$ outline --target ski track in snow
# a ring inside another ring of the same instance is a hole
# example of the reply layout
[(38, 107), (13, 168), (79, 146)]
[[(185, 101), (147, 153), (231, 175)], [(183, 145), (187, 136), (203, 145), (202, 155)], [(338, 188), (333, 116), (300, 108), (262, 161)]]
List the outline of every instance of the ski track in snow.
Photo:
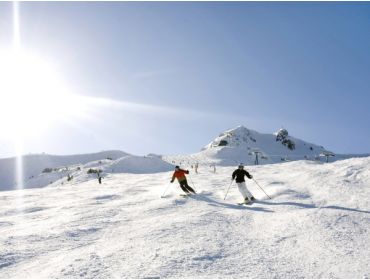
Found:
[(106, 177), (101, 186), (94, 180), (54, 187), (0, 192), (0, 278), (207, 278), (370, 278), (370, 204), (367, 199), (370, 195), (370, 158), (339, 161), (328, 165), (303, 161), (271, 165), (247, 167), (254, 177), (272, 198), (270, 201), (252, 180), (247, 180), (247, 186), (259, 201), (249, 206), (237, 205), (242, 199), (234, 183), (231, 188), (227, 200), (223, 200), (234, 167), (219, 167), (216, 174), (205, 168), (199, 168), (199, 174), (191, 174), (189, 183), (193, 182), (199, 195), (183, 198), (178, 183), (172, 184), (164, 198), (159, 198), (171, 179), (172, 172), (139, 175), (133, 174), (112, 174)]

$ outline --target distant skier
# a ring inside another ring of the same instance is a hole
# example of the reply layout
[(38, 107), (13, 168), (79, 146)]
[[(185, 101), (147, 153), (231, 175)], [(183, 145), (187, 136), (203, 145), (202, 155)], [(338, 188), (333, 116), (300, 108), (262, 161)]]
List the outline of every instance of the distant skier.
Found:
[(103, 183), (102, 182), (102, 178), (99, 171), (97, 172), (97, 176), (99, 184)]
[(180, 169), (179, 165), (175, 167), (175, 173), (174, 171), (171, 181), (172, 184), (174, 181), (176, 177), (181, 187), (181, 188), (186, 194), (193, 193), (195, 194), (196, 192), (188, 185), (187, 180), (185, 174), (189, 174), (189, 171), (187, 170)]
[(253, 177), (250, 173), (245, 170), (244, 171), (244, 167), (241, 163), (236, 170), (232, 173), (232, 177), (233, 181), (235, 179), (239, 190), (243, 197), (245, 203), (250, 203), (250, 202), (255, 200), (255, 199), (251, 193), (248, 190), (245, 183), (245, 176), (246, 176), (250, 179), (254, 178)]

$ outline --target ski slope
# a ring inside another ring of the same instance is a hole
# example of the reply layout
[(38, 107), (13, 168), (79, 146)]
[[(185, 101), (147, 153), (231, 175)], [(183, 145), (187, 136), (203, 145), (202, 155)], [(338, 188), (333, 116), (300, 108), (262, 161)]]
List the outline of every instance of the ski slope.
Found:
[[(79, 181), (84, 181), (88, 179), (97, 178), (97, 174), (86, 174), (89, 169), (100, 170), (103, 177), (108, 173), (142, 173), (140, 174), (163, 172), (171, 170), (175, 166), (164, 161), (158, 156), (153, 155), (147, 156), (139, 156), (131, 155), (121, 151), (105, 151), (99, 153), (61, 156), (57, 156), (44, 154), (40, 155), (27, 155), (22, 157), (23, 188), (35, 188), (58, 185), (67, 181), (68, 176), (72, 176)], [(0, 159), (0, 190), (10, 190), (20, 188), (16, 182), (16, 158), (7, 158), (5, 159)], [(51, 171), (44, 172), (46, 167)]]
[(326, 164), (309, 161), (299, 161), (247, 168), (273, 200), (267, 200), (263, 192), (250, 180), (246, 181), (248, 187), (259, 201), (250, 206), (240, 206), (235, 203), (243, 200), (233, 184), (227, 198), (223, 200), (234, 167), (218, 167), (215, 175), (212, 168), (200, 167), (199, 174), (191, 174), (189, 182), (201, 194), (187, 198), (180, 197), (180, 189), (176, 183), (172, 184), (164, 198), (159, 198), (168, 185), (172, 172), (149, 174), (133, 174), (117, 173), (107, 174), (100, 186), (95, 179), (77, 176), (72, 182), (43, 188), (0, 192), (0, 278), (370, 278), (370, 272), (370, 170), (370, 158), (359, 158)]
[[(67, 176), (70, 167), (75, 168), (80, 165), (86, 164), (90, 162), (111, 158), (113, 160), (129, 155), (129, 154), (121, 151), (113, 150), (111, 151), (106, 151), (95, 153), (87, 154), (65, 155), (61, 156), (57, 155), (41, 154), (37, 154), (23, 155), (21, 158), (22, 173), (24, 188), (29, 188), (42, 187), (62, 178)], [(17, 157), (13, 157), (9, 158), (0, 158), (0, 191), (15, 189), (19, 187), (16, 183), (16, 176), (15, 171), (17, 164)], [(45, 173), (41, 172), (46, 168), (55, 168), (57, 172), (49, 173)]]
[[(286, 140), (294, 141), (294, 149), (290, 149), (279, 140), (275, 134), (264, 134), (247, 128), (242, 125), (223, 132), (206, 146), (200, 152), (187, 155), (165, 155), (149, 154), (145, 156), (138, 156), (115, 150), (88, 154), (66, 155), (31, 154), (22, 156), (20, 161), (17, 157), (0, 159), (0, 191), (24, 188), (34, 188), (57, 185), (66, 180), (70, 175), (83, 181), (88, 178), (96, 178), (96, 174), (85, 175), (90, 168), (102, 171), (103, 177), (107, 174), (114, 173), (148, 174), (172, 170), (174, 165), (181, 165), (186, 164), (190, 166), (196, 163), (203, 167), (222, 166), (234, 166), (240, 163), (254, 165), (256, 158), (255, 151), (259, 151), (258, 164), (267, 164), (306, 159), (318, 161), (324, 161), (319, 155), (324, 151), (323, 147), (289, 136), (287, 130), (279, 130), (287, 132)], [(370, 156), (362, 153), (362, 155), (337, 155), (329, 161), (348, 158)], [(21, 185), (18, 181), (19, 177), (23, 178)], [(21, 165), (21, 172), (15, 173)], [(228, 143), (224, 146), (220, 146), (221, 142)]]

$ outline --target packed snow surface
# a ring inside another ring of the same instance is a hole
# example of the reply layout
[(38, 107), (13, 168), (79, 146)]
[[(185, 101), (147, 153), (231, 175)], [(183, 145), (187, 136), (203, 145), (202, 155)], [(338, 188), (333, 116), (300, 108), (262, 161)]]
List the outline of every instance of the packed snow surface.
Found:
[[(44, 188), (0, 192), (0, 278), (370, 278), (370, 272), (370, 158), (360, 158), (325, 164), (308, 161), (300, 161), (270, 165), (247, 167), (256, 180), (273, 199), (269, 200), (252, 180), (246, 181), (249, 189), (259, 201), (249, 206), (237, 205), (242, 199), (234, 183), (231, 187), (227, 199), (223, 200), (227, 188), (230, 184), (233, 167), (218, 167), (215, 174), (210, 167), (200, 167), (197, 175), (190, 170), (189, 182), (200, 194), (185, 198), (178, 196), (181, 192), (177, 183), (169, 184), (172, 172), (149, 174), (106, 174), (101, 185), (84, 174), (77, 175), (71, 182)], [(164, 198), (159, 198), (167, 188)]]

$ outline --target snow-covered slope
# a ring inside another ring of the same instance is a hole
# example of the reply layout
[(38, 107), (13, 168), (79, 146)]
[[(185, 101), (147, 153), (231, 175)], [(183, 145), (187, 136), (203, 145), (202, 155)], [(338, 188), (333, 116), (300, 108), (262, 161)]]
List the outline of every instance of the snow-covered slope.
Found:
[[(68, 167), (77, 164), (85, 164), (93, 161), (107, 159), (105, 158), (117, 159), (128, 155), (127, 153), (120, 151), (105, 151), (97, 153), (70, 155), (63, 156), (43, 154), (29, 155), (22, 156), (23, 176), (26, 187), (41, 187), (60, 177), (57, 173), (61, 173), (62, 176), (66, 176), (68, 172)], [(15, 172), (16, 166), (16, 158), (8, 158), (0, 159), (0, 190), (7, 190), (16, 188)], [(60, 172), (52, 174), (41, 174), (45, 168), (55, 169)]]
[[(310, 161), (298, 161), (271, 165), (253, 166), (248, 169), (257, 181), (273, 199), (269, 200), (253, 181), (247, 181), (248, 187), (259, 201), (251, 206), (236, 205), (242, 198), (233, 184), (227, 199), (223, 200), (226, 189), (229, 185), (233, 167), (218, 167), (215, 174), (208, 169), (200, 169), (198, 174), (192, 174), (189, 181), (201, 195), (185, 198), (179, 197), (180, 189), (176, 183), (169, 185), (171, 172), (141, 175), (120, 173), (107, 175), (100, 186), (96, 180), (72, 181), (54, 187), (0, 192), (0, 278), (370, 278), (370, 201), (370, 158), (362, 158), (339, 161), (327, 164)], [(170, 186), (164, 198), (159, 198), (167, 186)]]
[(176, 163), (185, 162), (224, 165), (224, 166), (235, 165), (241, 162), (245, 164), (254, 164), (256, 160), (256, 156), (255, 152), (258, 152), (258, 163), (263, 164), (278, 163), (284, 161), (307, 159), (312, 160), (318, 160), (321, 153), (325, 151), (324, 147), (320, 146), (289, 136), (287, 130), (283, 129), (274, 134), (264, 134), (247, 128), (243, 126), (239, 126), (222, 133), (207, 145), (203, 148), (201, 152), (189, 155), (169, 156), (165, 157), (167, 161)]
[(174, 165), (167, 163), (157, 156), (147, 156), (143, 157), (135, 156), (127, 156), (119, 159), (105, 167), (103, 170), (107, 172), (114, 173), (122, 173), (143, 174), (154, 173), (170, 171), (174, 169)]
[[(174, 165), (168, 163), (164, 161), (158, 155), (136, 156), (121, 152), (104, 152), (96, 154), (69, 156), (51, 156), (47, 155), (33, 156), (24, 156), (24, 177), (23, 188), (35, 188), (44, 187), (48, 185), (53, 186), (57, 186), (68, 182), (75, 183), (83, 182), (87, 180), (98, 179), (97, 172), (99, 172), (100, 176), (105, 177), (110, 173), (125, 173), (142, 174), (155, 173), (169, 171), (174, 169)], [(6, 185), (4, 182), (14, 180), (14, 165), (8, 166), (4, 163), (10, 163), (5, 161), (3, 164), (5, 168), (0, 170), (4, 181), (0, 181), (0, 190), (5, 190), (16, 189), (14, 183)], [(26, 174), (35, 174), (30, 176)], [(5, 171), (8, 169), (12, 171)]]

